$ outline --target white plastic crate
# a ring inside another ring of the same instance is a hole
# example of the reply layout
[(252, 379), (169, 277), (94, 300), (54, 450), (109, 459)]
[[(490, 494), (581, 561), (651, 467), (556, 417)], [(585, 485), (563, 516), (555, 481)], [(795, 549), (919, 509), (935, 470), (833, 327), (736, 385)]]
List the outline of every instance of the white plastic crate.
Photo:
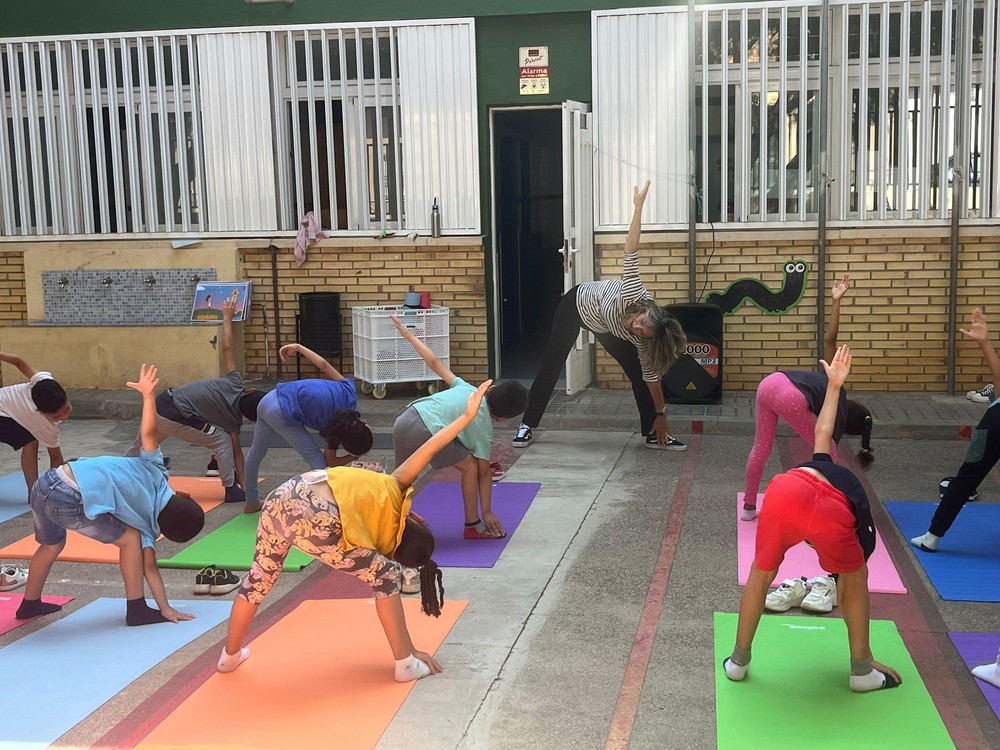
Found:
[(395, 316), (411, 332), (431, 349), (446, 366), (449, 362), (449, 308), (434, 305), (428, 309), (413, 309), (401, 306), (352, 307), (354, 355), (354, 377), (362, 381), (362, 390), (369, 393), (369, 385), (378, 399), (385, 396), (385, 384), (401, 382), (427, 383), (434, 392), (439, 378), (425, 363), (410, 343), (397, 331), (389, 316)]

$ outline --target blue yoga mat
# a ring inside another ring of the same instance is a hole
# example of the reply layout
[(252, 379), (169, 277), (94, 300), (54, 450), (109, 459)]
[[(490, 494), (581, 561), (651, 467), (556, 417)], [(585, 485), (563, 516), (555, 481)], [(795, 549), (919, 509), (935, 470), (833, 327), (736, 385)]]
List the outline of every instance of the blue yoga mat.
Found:
[[(939, 543), (937, 552), (929, 553), (912, 547), (916, 557), (943, 600), (985, 602), (1000, 602), (1000, 578), (995, 574), (1000, 568), (1000, 505), (969, 503), (963, 509), (948, 533)], [(938, 504), (927, 502), (889, 501), (883, 503), (907, 541), (926, 532)]]
[(30, 508), (28, 504), (28, 491), (23, 473), (17, 472), (0, 477), (0, 522), (4, 522), (10, 519), (29, 512)]
[(127, 627), (124, 620), (126, 605), (124, 599), (101, 598), (0, 650), (0, 673), (17, 694), (17, 709), (8, 712), (3, 721), (0, 736), (4, 747), (31, 748), (48, 746), (135, 680), (177, 650), (186, 645), (226, 619), (231, 609), (232, 601), (171, 601), (176, 608), (197, 615), (193, 621)]

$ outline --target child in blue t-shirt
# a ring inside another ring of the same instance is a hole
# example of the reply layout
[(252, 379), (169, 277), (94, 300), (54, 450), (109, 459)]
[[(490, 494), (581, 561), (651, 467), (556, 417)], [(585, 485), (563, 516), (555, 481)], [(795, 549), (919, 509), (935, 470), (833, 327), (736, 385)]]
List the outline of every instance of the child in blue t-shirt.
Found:
[[(491, 386), (486, 392), (478, 415), (457, 437), (431, 460), (431, 466), (437, 469), (453, 466), (462, 473), (461, 486), (465, 515), (464, 539), (496, 539), (506, 536), (500, 520), (492, 511), (491, 496), (493, 477), (489, 463), (493, 437), (493, 420), (500, 421), (522, 414), (527, 404), (527, 390), (517, 381), (505, 381)], [(426, 344), (421, 341), (394, 317), (389, 317), (402, 336), (409, 341), (428, 366), (447, 385), (447, 389), (413, 402), (395, 421), (393, 432), (395, 462), (398, 467), (431, 436), (453, 421), (461, 414), (474, 387), (455, 375)]]
[[(62, 606), (41, 601), (42, 589), (53, 564), (65, 545), (67, 529), (119, 548), (119, 564), (124, 582), (127, 604), (126, 623), (133, 626), (193, 619), (193, 615), (181, 612), (170, 606), (157, 565), (154, 544), (160, 534), (175, 542), (187, 542), (203, 529), (205, 512), (191, 497), (174, 493), (169, 486), (162, 453), (156, 439), (156, 411), (154, 389), (158, 383), (156, 367), (143, 364), (138, 382), (126, 383), (143, 395), (141, 427), (142, 451), (139, 457), (102, 457), (83, 459), (61, 465), (43, 474), (33, 487), (30, 496), (36, 541), (40, 544), (30, 563), (24, 598), (15, 616), (19, 620), (57, 612)], [(159, 609), (150, 608), (144, 599), (146, 582)]]

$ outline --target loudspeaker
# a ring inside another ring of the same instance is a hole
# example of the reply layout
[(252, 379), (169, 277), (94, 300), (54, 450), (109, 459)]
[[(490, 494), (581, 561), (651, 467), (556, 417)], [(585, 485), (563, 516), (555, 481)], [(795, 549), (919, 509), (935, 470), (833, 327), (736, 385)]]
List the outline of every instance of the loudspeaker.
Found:
[[(298, 342), (325, 358), (335, 356), (342, 359), (341, 325), (339, 307), (339, 293), (327, 292), (308, 292), (299, 294), (299, 312), (296, 317), (296, 338)], [(301, 374), (297, 363), (297, 374), (301, 379)]]
[(685, 352), (662, 379), (662, 386), (666, 402), (673, 404), (714, 404), (722, 401), (723, 387), (723, 316), (721, 308), (717, 305), (700, 303), (685, 303), (665, 306), (679, 321), (687, 337), (687, 346)]

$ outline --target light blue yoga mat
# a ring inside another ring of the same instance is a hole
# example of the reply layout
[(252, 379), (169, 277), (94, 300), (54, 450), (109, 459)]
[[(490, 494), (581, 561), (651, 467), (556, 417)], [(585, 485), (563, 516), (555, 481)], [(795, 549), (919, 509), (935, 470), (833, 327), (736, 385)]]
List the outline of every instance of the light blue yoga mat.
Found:
[(231, 601), (204, 601), (172, 600), (172, 605), (179, 610), (197, 615), (193, 621), (129, 627), (125, 624), (126, 600), (101, 598), (0, 650), (0, 671), (6, 684), (17, 696), (16, 709), (8, 711), (0, 725), (0, 747), (39, 748), (48, 746), (135, 680), (177, 650), (227, 619), (232, 605)]
[(0, 523), (31, 511), (28, 502), (28, 489), (22, 472), (16, 472), (0, 477)]
[[(1000, 567), (1000, 505), (992, 504), (967, 503), (946, 535), (939, 544), (937, 552), (931, 553), (911, 547), (917, 559), (942, 598), (946, 600), (984, 602), (1000, 602), (1000, 578), (996, 575)], [(926, 532), (938, 503), (901, 501), (888, 501), (883, 504), (896, 523), (908, 544), (910, 539)]]

